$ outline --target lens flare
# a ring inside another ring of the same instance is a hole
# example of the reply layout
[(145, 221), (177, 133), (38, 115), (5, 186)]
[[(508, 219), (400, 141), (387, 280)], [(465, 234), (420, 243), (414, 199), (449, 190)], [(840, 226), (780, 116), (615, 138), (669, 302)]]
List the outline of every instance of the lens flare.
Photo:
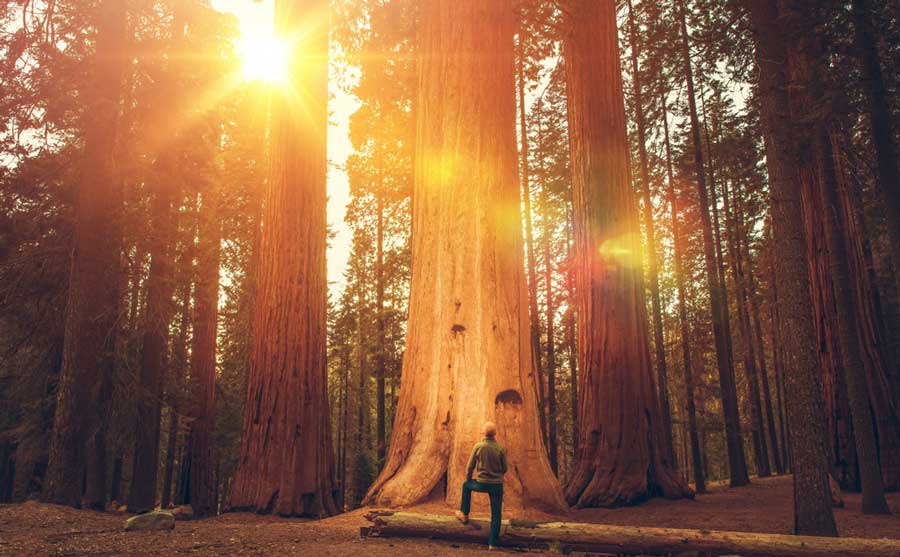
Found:
[(238, 48), (242, 61), (242, 67), (245, 80), (250, 81), (260, 81), (283, 84), (288, 82), (290, 49), (287, 43), (274, 36), (246, 35), (240, 40)]

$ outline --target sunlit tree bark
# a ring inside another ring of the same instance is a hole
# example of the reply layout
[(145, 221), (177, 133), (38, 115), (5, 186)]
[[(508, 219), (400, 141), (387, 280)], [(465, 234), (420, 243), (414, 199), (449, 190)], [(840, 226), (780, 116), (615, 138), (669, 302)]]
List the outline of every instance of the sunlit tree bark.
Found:
[(272, 150), (259, 251), (259, 269), (250, 366), (243, 422), (240, 458), (231, 494), (229, 508), (273, 512), (286, 516), (322, 516), (336, 513), (333, 461), (326, 383), (326, 157), (329, 3), (325, 0), (299, 2), (277, 0), (275, 6), (276, 30), (291, 44), (290, 85), (273, 91), (271, 122)]
[(640, 233), (629, 168), (629, 156), (614, 0), (577, 0), (566, 3), (568, 33), (564, 49), (567, 79), (569, 132), (573, 171), (573, 194), (575, 245), (575, 272), (578, 318), (580, 374), (579, 443), (572, 475), (565, 488), (569, 503), (581, 507), (632, 504), (655, 495), (676, 498), (692, 496), (669, 457), (652, 370), (644, 294)]
[(401, 506), (435, 497), (457, 505), (471, 449), (485, 420), (497, 422), (499, 441), (506, 447), (509, 461), (504, 506), (541, 508), (558, 512), (566, 506), (544, 450), (539, 424), (534, 361), (528, 326), (529, 320), (522, 252), (520, 201), (516, 162), (513, 35), (516, 23), (510, 0), (435, 0), (421, 4), (419, 44), (420, 67), (413, 215), (413, 262), (408, 329), (399, 400), (385, 467), (367, 495), (366, 504)]

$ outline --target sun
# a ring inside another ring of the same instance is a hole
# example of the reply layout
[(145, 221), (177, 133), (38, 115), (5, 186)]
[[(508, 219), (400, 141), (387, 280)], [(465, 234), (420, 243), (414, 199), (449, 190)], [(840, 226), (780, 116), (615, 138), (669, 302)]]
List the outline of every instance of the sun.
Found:
[(238, 51), (241, 57), (244, 79), (248, 81), (259, 81), (276, 84), (282, 84), (288, 82), (289, 72), (289, 47), (286, 42), (273, 35), (254, 34), (250, 35), (243, 35), (238, 44)]

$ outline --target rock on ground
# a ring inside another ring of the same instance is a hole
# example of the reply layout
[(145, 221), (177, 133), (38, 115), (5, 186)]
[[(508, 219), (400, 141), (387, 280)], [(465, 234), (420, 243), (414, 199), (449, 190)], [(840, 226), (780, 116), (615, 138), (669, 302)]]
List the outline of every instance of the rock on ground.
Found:
[(164, 511), (153, 511), (153, 512), (137, 515), (128, 519), (125, 524), (124, 531), (147, 531), (170, 530), (175, 529), (175, 518), (172, 513)]

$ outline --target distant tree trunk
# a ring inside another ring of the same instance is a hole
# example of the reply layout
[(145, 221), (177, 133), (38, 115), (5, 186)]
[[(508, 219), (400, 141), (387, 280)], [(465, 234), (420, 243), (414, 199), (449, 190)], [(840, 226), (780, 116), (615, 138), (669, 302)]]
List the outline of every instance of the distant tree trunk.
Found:
[(577, 0), (568, 3), (570, 31), (564, 46), (567, 82), (569, 131), (573, 172), (573, 196), (576, 260), (575, 270), (578, 314), (581, 407), (579, 416), (580, 438), (573, 473), (565, 489), (568, 502), (579, 507), (632, 504), (654, 495), (676, 498), (692, 496), (669, 457), (652, 371), (643, 287), (640, 233), (629, 170), (629, 156), (614, 0)]
[(898, 293), (900, 293), (900, 170), (898, 170), (898, 155), (895, 140), (889, 94), (885, 84), (879, 56), (877, 34), (872, 18), (872, 13), (876, 8), (870, 0), (852, 0), (852, 10), (855, 27), (855, 43), (861, 71), (861, 79), (868, 104), (868, 112), (875, 151), (878, 182), (881, 201), (885, 211), (891, 256)]
[(191, 423), (187, 443), (187, 456), (190, 460), (190, 503), (196, 516), (205, 517), (217, 513), (215, 471), (216, 464), (213, 449), (213, 437), (215, 429), (215, 390), (220, 258), (220, 226), (218, 212), (218, 190), (215, 180), (206, 183), (201, 195), (201, 206), (199, 212), (199, 242), (191, 357), (190, 408)]
[(749, 315), (749, 302), (747, 298), (745, 274), (743, 268), (741, 241), (735, 211), (730, 204), (727, 183), (723, 182), (723, 195), (727, 232), (727, 244), (735, 289), (739, 328), (744, 345), (743, 355), (745, 372), (747, 376), (748, 392), (751, 411), (751, 429), (757, 473), (761, 478), (771, 476), (762, 415), (760, 391), (755, 349)]
[[(190, 321), (190, 300), (191, 284), (189, 278), (181, 289), (182, 304), (181, 319), (178, 337), (173, 348), (173, 363), (170, 367), (171, 378), (169, 382), (168, 395), (170, 414), (168, 437), (161, 504), (162, 508), (168, 508), (172, 500), (172, 491), (176, 454), (178, 447), (177, 440), (179, 431), (181, 406), (179, 401), (183, 395), (183, 385), (188, 363), (187, 352), (187, 332)], [(187, 264), (188, 259), (184, 258), (181, 264)]]
[(536, 261), (534, 251), (529, 164), (529, 150), (527, 132), (527, 109), (525, 103), (524, 52), (522, 33), (520, 28), (517, 68), (518, 94), (520, 137), (520, 147), (523, 208), (524, 212), (527, 273), (531, 344), (534, 352), (535, 366), (537, 373), (538, 396), (540, 417), (540, 426), (546, 440), (547, 429), (546, 424), (543, 365), (541, 359), (540, 322), (537, 301), (537, 284)]
[(646, 144), (646, 122), (643, 105), (642, 78), (639, 63), (640, 52), (638, 47), (639, 37), (632, 4), (632, 0), (628, 0), (629, 33), (631, 46), (631, 63), (636, 109), (636, 119), (640, 165), (641, 187), (643, 202), (643, 219), (647, 237), (651, 307), (653, 319), (654, 344), (663, 432), (670, 460), (674, 462), (674, 447), (672, 439), (672, 422), (668, 388), (667, 370), (658, 273), (656, 253), (656, 236), (653, 213), (653, 206), (650, 189), (650, 176)]
[(136, 400), (137, 413), (132, 480), (128, 503), (129, 512), (140, 513), (151, 511), (156, 506), (160, 426), (162, 381), (168, 364), (168, 349), (169, 327), (173, 311), (172, 288), (174, 268), (172, 261), (172, 252), (175, 223), (174, 214), (175, 190), (172, 181), (176, 168), (171, 153), (165, 153), (158, 158), (156, 188), (152, 195), (151, 210), (152, 228), (150, 273), (147, 282), (147, 314), (144, 327), (138, 376), (138, 390)]
[(567, 288), (567, 308), (565, 320), (566, 326), (568, 361), (570, 376), (572, 435), (573, 453), (577, 452), (579, 435), (578, 408), (578, 397), (577, 388), (578, 384), (577, 343), (575, 308), (577, 302), (575, 293), (574, 274), (574, 259), (573, 220), (571, 211), (567, 211), (567, 268), (566, 272)]
[(737, 230), (744, 259), (747, 263), (747, 295), (749, 300), (756, 346), (762, 389), (764, 409), (766, 414), (766, 423), (770, 447), (777, 474), (784, 474), (784, 467), (779, 449), (771, 392), (762, 331), (758, 297), (758, 286), (756, 276), (754, 272), (754, 263), (749, 244), (749, 231), (745, 222), (743, 206), (743, 194), (740, 188), (736, 186), (733, 193), (737, 223)]
[[(249, 509), (289, 516), (322, 516), (335, 514), (334, 469), (326, 383), (326, 159), (328, 46), (328, 1), (322, 0), (301, 3), (279, 0), (275, 4), (276, 30), (282, 37), (292, 37), (290, 86), (273, 92), (271, 119), (272, 152), (261, 236), (253, 341), (244, 414), (240, 458), (229, 502), (230, 509)], [(302, 98), (302, 110), (293, 103)]]
[(701, 223), (703, 236), (707, 282), (710, 298), (712, 325), (722, 397), (722, 405), (730, 475), (730, 484), (734, 487), (748, 484), (749, 480), (741, 436), (737, 394), (726, 325), (726, 319), (723, 304), (724, 295), (716, 261), (715, 245), (709, 211), (709, 201), (704, 168), (700, 128), (694, 92), (693, 75), (687, 29), (684, 0), (679, 0), (682, 54), (686, 77), (691, 118), (691, 125)]
[(408, 328), (399, 400), (385, 466), (363, 503), (403, 507), (433, 496), (458, 505), (468, 457), (485, 420), (495, 420), (509, 459), (504, 505), (561, 511), (566, 505), (550, 466), (540, 433), (533, 351), (528, 330), (527, 295), (522, 254), (520, 199), (516, 163), (513, 31), (515, 24), (511, 0), (434, 0), (421, 5), (417, 144), (416, 148), (412, 246), (413, 259)]
[(376, 361), (375, 377), (376, 381), (376, 452), (379, 465), (384, 461), (386, 449), (385, 383), (386, 361), (386, 334), (384, 314), (384, 295), (385, 291), (384, 276), (384, 219), (383, 178), (379, 176), (381, 182), (377, 197), (376, 265), (376, 317), (378, 350)]
[(690, 348), (690, 330), (687, 314), (683, 264), (683, 237), (681, 231), (672, 161), (668, 121), (667, 101), (664, 93), (661, 100), (666, 156), (666, 164), (668, 183), (668, 195), (670, 200), (674, 251), (675, 277), (678, 296), (678, 307), (686, 398), (687, 428), (690, 439), (690, 452), (696, 493), (706, 493), (705, 480), (705, 468), (701, 458), (700, 443), (697, 424), (691, 349)]
[(818, 371), (815, 334), (812, 324), (810, 287), (803, 224), (800, 181), (793, 169), (801, 167), (799, 155), (793, 143), (796, 128), (789, 110), (786, 36), (776, 0), (743, 0), (751, 17), (756, 50), (763, 126), (766, 136), (766, 151), (769, 175), (777, 290), (779, 297), (779, 307), (784, 308), (778, 336), (784, 344), (787, 370), (784, 378), (794, 484), (794, 532), (803, 535), (838, 535), (831, 505), (826, 444), (823, 434), (825, 423), (821, 388), (817, 378)]
[(98, 5), (96, 49), (90, 83), (93, 90), (86, 95), (90, 104), (85, 113), (81, 183), (75, 203), (75, 239), (71, 262), (62, 364), (57, 391), (56, 412), (50, 441), (48, 465), (42, 498), (46, 501), (77, 507), (81, 505), (83, 477), (87, 476), (86, 505), (100, 510), (105, 506), (106, 458), (105, 438), (109, 392), (114, 368), (115, 332), (119, 309), (119, 293), (122, 193), (115, 160), (122, 81), (127, 58), (123, 53), (126, 41), (126, 9), (124, 3), (116, 0), (105, 0)]
[[(547, 183), (541, 183), (540, 201), (542, 212), (542, 247), (544, 262), (544, 279), (546, 294), (547, 351), (546, 360), (547, 392), (546, 396), (547, 410), (547, 436), (550, 465), (554, 472), (558, 473), (556, 395), (555, 381), (556, 377), (555, 330), (555, 302), (553, 293), (552, 274), (552, 259), (550, 245), (552, 233), (549, 211), (549, 198), (547, 194)], [(539, 168), (542, 179), (545, 175), (544, 166), (543, 133), (539, 116), (538, 129)], [(538, 99), (538, 115), (542, 113), (541, 107), (542, 99)]]

